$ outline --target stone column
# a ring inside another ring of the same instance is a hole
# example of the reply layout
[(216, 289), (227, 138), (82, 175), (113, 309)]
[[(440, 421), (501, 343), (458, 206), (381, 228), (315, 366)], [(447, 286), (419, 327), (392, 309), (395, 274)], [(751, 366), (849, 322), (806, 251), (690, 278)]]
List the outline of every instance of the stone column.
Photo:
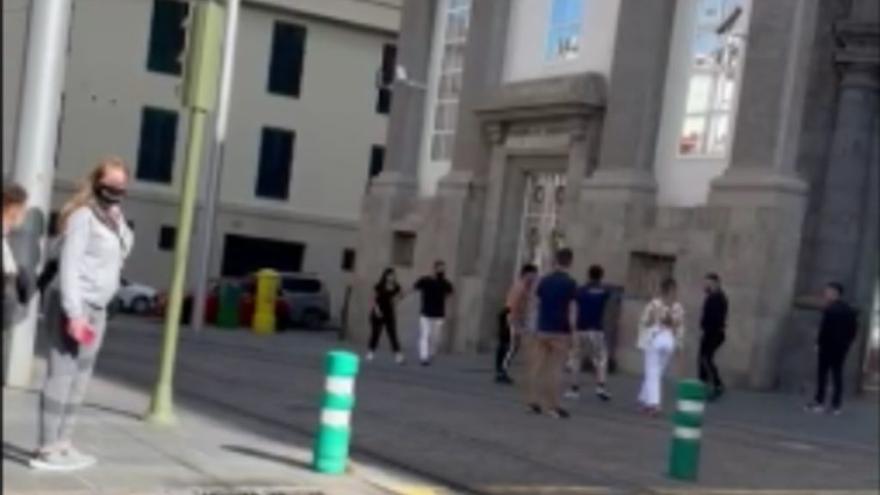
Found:
[(855, 385), (859, 376), (868, 332), (870, 311), (877, 274), (877, 227), (880, 214), (875, 153), (878, 145), (878, 114), (880, 110), (880, 28), (877, 2), (855, 1), (849, 18), (836, 24), (835, 31), (838, 47), (835, 58), (840, 75), (836, 118), (829, 159), (823, 181), (817, 185), (821, 203), (817, 219), (815, 252), (808, 265), (807, 292), (817, 294), (830, 280), (844, 284), (847, 299), (862, 311), (863, 330), (847, 365), (847, 382)]
[(880, 99), (880, 29), (875, 18), (860, 18), (851, 16), (849, 20), (838, 23), (836, 29), (839, 48), (835, 58), (841, 73), (836, 119), (828, 166), (820, 191), (822, 204), (819, 214), (815, 256), (810, 268), (809, 293), (817, 293), (827, 281), (836, 280), (851, 290), (858, 286), (860, 267), (864, 262), (857, 253), (868, 226), (877, 224), (877, 211), (865, 202), (871, 197), (870, 189), (878, 187), (876, 183), (869, 180), (872, 144), (877, 138), (877, 117)]
[(572, 233), (572, 244), (582, 246), (576, 254), (576, 259), (599, 263), (605, 267), (608, 281), (623, 283), (628, 255), (621, 247), (623, 241), (646, 226), (654, 214), (656, 189), (653, 166), (657, 136), (660, 123), (670, 44), (673, 32), (676, 0), (621, 0), (613, 60), (608, 88), (607, 103), (600, 140), (600, 148), (597, 168), (582, 184), (578, 209), (579, 225)]
[(781, 342), (793, 300), (806, 197), (806, 184), (795, 172), (812, 49), (817, 27), (817, 0), (774, 0), (753, 2), (749, 32), (747, 36), (733, 144), (727, 171), (712, 184), (709, 201), (709, 213), (718, 236), (715, 249), (719, 265), (717, 269), (724, 279), (733, 310), (729, 324), (728, 353), (737, 356), (749, 371), (748, 383), (755, 388), (772, 388), (777, 384)]
[[(385, 267), (392, 265), (393, 222), (405, 215), (417, 201), (417, 177), (422, 138), (426, 94), (422, 87), (395, 80), (387, 136), (385, 169), (372, 183), (364, 198), (359, 233), (358, 255), (353, 294), (347, 327), (347, 337), (359, 341), (366, 340), (369, 331), (366, 318), (373, 284)], [(400, 31), (398, 40), (397, 64), (405, 67), (410, 80), (417, 83), (425, 83), (428, 77), (437, 0), (411, 0), (403, 3)]]
[(451, 172), (440, 181), (435, 204), (438, 224), (444, 229), (435, 248), (436, 257), (447, 262), (449, 272), (458, 289), (447, 319), (445, 348), (459, 350), (476, 348), (479, 328), (463, 328), (458, 325), (459, 315), (470, 298), (481, 298), (475, 279), (480, 243), (480, 234), (485, 202), (486, 180), (491, 160), (491, 143), (487, 140), (475, 111), (485, 100), (490, 91), (500, 85), (507, 37), (510, 4), (509, 0), (472, 0), (470, 27), (465, 55), (462, 89), (459, 99), (459, 108), (452, 168)]

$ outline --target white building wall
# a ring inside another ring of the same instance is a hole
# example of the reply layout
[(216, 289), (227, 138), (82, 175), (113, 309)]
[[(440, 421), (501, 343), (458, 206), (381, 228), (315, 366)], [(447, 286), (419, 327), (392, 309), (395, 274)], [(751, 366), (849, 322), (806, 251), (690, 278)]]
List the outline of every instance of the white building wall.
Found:
[[(708, 199), (711, 181), (723, 173), (729, 162), (729, 154), (719, 157), (697, 156), (680, 156), (678, 152), (679, 139), (685, 114), (691, 64), (691, 45), (697, 17), (698, 0), (678, 0), (673, 37), (670, 48), (661, 124), (658, 134), (655, 158), (655, 174), (658, 185), (658, 203), (662, 206), (690, 207), (705, 204)], [(747, 2), (741, 22), (747, 30), (749, 8)]]
[[(230, 233), (306, 244), (302, 269), (318, 273), (329, 285), (336, 317), (348, 276), (341, 268), (343, 249), (355, 247), (357, 221), (368, 174), (371, 145), (384, 145), (387, 116), (376, 113), (375, 74), (381, 63), (383, 44), (395, 43), (396, 34), (382, 26), (399, 24), (399, 0), (345, 1), (370, 5), (369, 23), (360, 25), (345, 12), (328, 19), (297, 13), (295, 1), (284, 1), (287, 7), (264, 5), (268, 2), (243, 2), (231, 112), (212, 267), (215, 274), (220, 273), (224, 236)], [(102, 155), (118, 154), (136, 168), (142, 109), (147, 105), (179, 111), (172, 184), (134, 181), (125, 208), (134, 225), (137, 243), (125, 275), (163, 289), (170, 280), (172, 253), (157, 246), (161, 226), (177, 226), (178, 197), (182, 179), (188, 120), (186, 111), (181, 108), (177, 89), (181, 77), (149, 72), (146, 68), (153, 0), (75, 1), (68, 65), (53, 209), (57, 210), (79, 181)], [(28, 1), (4, 2), (4, 173), (10, 165), (21, 69)], [(284, 20), (304, 26), (307, 30), (300, 97), (296, 99), (268, 94), (267, 88), (274, 20)], [(255, 195), (262, 127), (277, 126), (297, 132), (288, 201), (260, 200)], [(319, 4), (308, 2), (312, 12)]]
[(504, 81), (514, 81), (543, 78), (575, 73), (594, 72), (609, 76), (615, 39), (620, 0), (583, 0), (583, 18), (579, 51), (576, 57), (567, 60), (547, 61), (546, 56), (547, 37), (551, 14), (552, 0), (517, 0), (512, 4), (504, 73)]

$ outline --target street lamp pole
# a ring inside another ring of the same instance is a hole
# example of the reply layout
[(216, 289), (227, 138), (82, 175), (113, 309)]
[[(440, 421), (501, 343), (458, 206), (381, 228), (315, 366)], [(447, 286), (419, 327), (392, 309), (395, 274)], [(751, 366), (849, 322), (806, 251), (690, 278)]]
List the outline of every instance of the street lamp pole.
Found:
[(208, 112), (214, 108), (216, 96), (217, 72), (220, 60), (220, 22), (221, 8), (215, 0), (202, 0), (194, 4), (188, 35), (183, 86), (183, 104), (190, 109), (190, 120), (176, 242), (171, 285), (165, 320), (159, 376), (146, 419), (154, 424), (168, 425), (176, 423), (173, 406), (173, 378), (183, 300), (184, 289), (201, 161), (204, 135)]
[(191, 321), (191, 328), (197, 332), (202, 330), (204, 323), (205, 304), (207, 293), (207, 284), (213, 252), (212, 238), (215, 229), (216, 207), (223, 164), (235, 59), (235, 46), (237, 35), (240, 0), (226, 0), (226, 16), (218, 107), (215, 119), (215, 129), (208, 167), (208, 176), (203, 219), (200, 230), (200, 255), (196, 257), (195, 288)]
[[(61, 99), (65, 77), (66, 54), (72, 7), (72, 0), (32, 0), (31, 5), (24, 71), (21, 83), (21, 95), (13, 167), (10, 179), (27, 190), (30, 198), (24, 225), (13, 234), (10, 243), (21, 269), (35, 273), (41, 261), (41, 253), (48, 224), (48, 214), (54, 176), (54, 166), (56, 161), (58, 124), (61, 110)], [(39, 298), (33, 297), (27, 307), (25, 317), (16, 322), (4, 338), (4, 383), (9, 386), (27, 387), (31, 380)]]

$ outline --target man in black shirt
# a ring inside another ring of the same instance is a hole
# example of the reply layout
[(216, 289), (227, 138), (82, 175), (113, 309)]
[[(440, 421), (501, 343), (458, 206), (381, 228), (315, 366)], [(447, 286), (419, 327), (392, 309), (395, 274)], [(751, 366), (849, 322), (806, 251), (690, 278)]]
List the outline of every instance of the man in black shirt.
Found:
[(419, 350), (420, 361), (423, 366), (429, 365), (436, 351), (436, 347), (445, 318), (446, 302), (453, 292), (453, 285), (445, 278), (445, 262), (437, 261), (434, 266), (434, 275), (420, 278), (414, 288), (421, 293), (421, 308)]
[(840, 414), (843, 391), (843, 370), (847, 353), (857, 333), (857, 311), (842, 300), (843, 288), (839, 283), (831, 283), (824, 289), (824, 297), (826, 304), (822, 317), (817, 341), (818, 359), (818, 372), (816, 394), (813, 402), (807, 405), (807, 411), (819, 413), (824, 412), (826, 386), (828, 373), (832, 375), (834, 390), (832, 401), (832, 412), (836, 415)]
[(699, 378), (711, 389), (710, 400), (717, 400), (724, 393), (724, 386), (714, 360), (716, 353), (725, 341), (725, 331), (728, 309), (728, 302), (726, 296), (721, 287), (720, 277), (716, 273), (711, 273), (706, 276), (706, 296), (702, 310), (701, 323), (702, 335), (699, 352)]

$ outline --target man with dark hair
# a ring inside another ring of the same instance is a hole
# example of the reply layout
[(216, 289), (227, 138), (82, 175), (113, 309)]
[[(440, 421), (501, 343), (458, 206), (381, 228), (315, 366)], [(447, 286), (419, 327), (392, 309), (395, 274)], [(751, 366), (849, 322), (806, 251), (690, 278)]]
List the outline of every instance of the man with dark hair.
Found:
[(714, 359), (717, 352), (725, 341), (725, 332), (728, 310), (728, 300), (721, 286), (720, 277), (714, 273), (709, 273), (705, 279), (705, 286), (706, 296), (702, 310), (701, 322), (702, 336), (700, 344), (698, 368), (700, 380), (704, 382), (710, 390), (709, 396), (710, 400), (717, 400), (724, 392), (724, 386)]
[(825, 397), (828, 373), (832, 375), (834, 390), (832, 401), (832, 413), (839, 416), (841, 410), (843, 391), (843, 369), (848, 351), (857, 334), (857, 312), (842, 299), (844, 290), (841, 284), (832, 282), (825, 287), (823, 295), (826, 303), (821, 322), (817, 341), (818, 359), (818, 371), (816, 393), (813, 402), (807, 405), (807, 411), (818, 413), (825, 412)]
[(542, 278), (536, 290), (538, 301), (537, 329), (532, 338), (532, 347), (529, 379), (529, 406), (532, 412), (539, 414), (546, 412), (554, 418), (569, 418), (569, 413), (560, 406), (563, 367), (571, 344), (576, 310), (574, 302), (577, 285), (574, 279), (568, 274), (573, 258), (573, 252), (567, 247), (556, 252), (555, 266), (553, 272)]
[(415, 285), (415, 289), (421, 293), (422, 298), (420, 323), (419, 356), (422, 366), (429, 366), (436, 352), (437, 344), (440, 338), (445, 318), (447, 299), (453, 294), (453, 287), (446, 277), (445, 272), (446, 267), (444, 262), (439, 260), (434, 263), (434, 276), (425, 276), (419, 279)]
[(538, 271), (536, 266), (532, 264), (526, 264), (521, 268), (519, 277), (509, 290), (504, 308), (499, 316), (499, 338), (495, 361), (496, 377), (496, 383), (509, 384), (513, 383), (509, 373), (509, 368), (512, 360), (519, 348), (524, 332), (528, 331), (530, 326), (528, 322), (534, 297), (533, 293)]
[(611, 397), (606, 388), (608, 356), (608, 346), (603, 328), (605, 307), (611, 292), (603, 285), (604, 270), (601, 266), (593, 265), (588, 269), (588, 282), (577, 290), (576, 298), (577, 308), (577, 333), (571, 355), (570, 370), (572, 374), (571, 386), (566, 393), (567, 398), (575, 399), (579, 398), (582, 378), (582, 367), (583, 353), (589, 348), (589, 356), (592, 362), (596, 377), (596, 395), (603, 401), (609, 401)]

